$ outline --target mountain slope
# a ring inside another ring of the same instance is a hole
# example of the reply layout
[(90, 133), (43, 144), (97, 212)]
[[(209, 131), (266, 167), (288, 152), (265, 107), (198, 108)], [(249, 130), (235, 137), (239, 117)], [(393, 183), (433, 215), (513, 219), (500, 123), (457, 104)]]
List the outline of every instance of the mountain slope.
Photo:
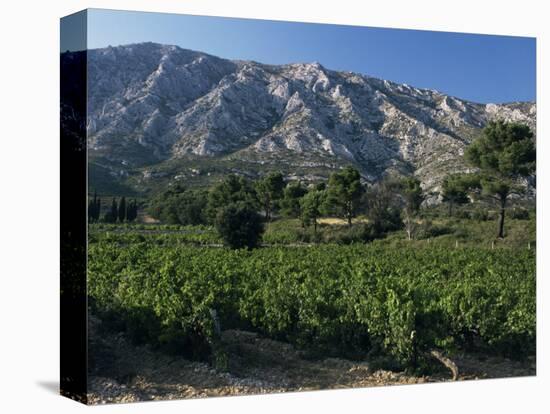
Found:
[(231, 61), (173, 46), (144, 43), (88, 51), (89, 79), (88, 136), (90, 161), (114, 180), (125, 180), (137, 189), (146, 190), (178, 180), (188, 180), (199, 175), (213, 176), (231, 171), (254, 175), (262, 168), (278, 168), (297, 178), (313, 179), (327, 175), (332, 169), (351, 163), (357, 166), (366, 180), (373, 181), (390, 172), (417, 175), (427, 190), (437, 189), (445, 173), (465, 170), (461, 156), (465, 148), (489, 120), (499, 118), (524, 122), (535, 128), (536, 108), (535, 103), (479, 104), (448, 96), (433, 90), (420, 89), (353, 73), (328, 70), (318, 63), (304, 63), (275, 66), (248, 61)]

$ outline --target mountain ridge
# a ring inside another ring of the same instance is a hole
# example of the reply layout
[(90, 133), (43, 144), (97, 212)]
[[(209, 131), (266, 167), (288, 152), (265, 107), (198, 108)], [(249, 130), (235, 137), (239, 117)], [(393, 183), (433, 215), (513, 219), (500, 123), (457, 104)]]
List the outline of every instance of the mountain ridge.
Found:
[[(445, 174), (469, 170), (461, 159), (464, 149), (489, 120), (496, 119), (524, 122), (536, 131), (536, 103), (514, 102), (502, 104), (481, 104), (450, 96), (434, 90), (418, 88), (351, 72), (329, 70), (317, 62), (274, 65), (242, 60), (229, 60), (176, 46), (151, 43), (137, 44), (88, 50), (89, 96), (87, 128), (90, 160), (102, 165), (115, 180), (126, 180), (137, 189), (154, 187), (154, 171), (161, 169), (173, 177), (164, 177), (164, 182), (177, 181), (176, 176), (189, 175), (184, 160), (240, 161), (244, 173), (248, 164), (298, 166), (304, 172), (296, 177), (306, 180), (320, 177), (307, 171), (325, 168), (324, 176), (331, 170), (350, 163), (358, 167), (366, 181), (375, 181), (387, 173), (415, 174), (427, 190), (437, 190)], [(175, 170), (163, 169), (164, 163), (179, 166)]]

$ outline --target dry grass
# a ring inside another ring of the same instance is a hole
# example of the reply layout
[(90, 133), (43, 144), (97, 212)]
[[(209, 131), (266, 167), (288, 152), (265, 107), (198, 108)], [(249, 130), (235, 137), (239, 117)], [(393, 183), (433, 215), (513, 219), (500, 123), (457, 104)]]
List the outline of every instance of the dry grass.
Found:
[[(331, 217), (325, 217), (327, 218), (322, 218), (318, 219), (318, 223), (320, 224), (331, 225), (347, 225), (347, 220), (341, 218)], [(359, 223), (368, 223), (368, 219), (364, 217), (359, 217), (352, 219), (352, 224)]]

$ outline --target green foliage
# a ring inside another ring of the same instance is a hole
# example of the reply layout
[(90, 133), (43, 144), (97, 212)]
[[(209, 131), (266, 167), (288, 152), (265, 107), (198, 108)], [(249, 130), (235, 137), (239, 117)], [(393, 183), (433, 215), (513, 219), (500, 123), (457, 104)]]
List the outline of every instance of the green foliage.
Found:
[(249, 205), (256, 210), (260, 207), (255, 190), (252, 183), (244, 177), (232, 174), (227, 176), (224, 180), (210, 188), (207, 200), (206, 215), (209, 223), (214, 223), (218, 210), (232, 203), (244, 203)]
[(391, 249), (356, 244), (348, 246), (329, 245), (304, 248), (285, 247), (244, 250), (202, 248), (177, 245), (165, 246), (146, 241), (120, 245), (114, 241), (104, 240), (90, 244), (88, 277), (91, 302), (100, 314), (113, 313), (139, 340), (160, 346), (170, 346), (187, 354), (195, 348), (194, 358), (216, 361), (223, 360), (223, 351), (218, 342), (211, 311), (216, 310), (222, 329), (238, 328), (252, 329), (270, 337), (288, 341), (302, 349), (327, 355), (363, 357), (368, 354), (387, 357), (404, 367), (414, 367), (420, 362), (424, 351), (437, 348), (449, 353), (474, 344), (478, 350), (518, 358), (534, 354), (536, 339), (536, 287), (535, 254), (530, 250), (486, 249), (448, 249), (407, 247)]
[(296, 218), (300, 217), (300, 199), (307, 193), (307, 189), (299, 182), (290, 182), (285, 188), (283, 192), (283, 197), (280, 204), (282, 214), (286, 217)]
[(118, 219), (122, 224), (126, 219), (126, 200), (124, 196), (123, 196), (120, 201), (119, 205), (118, 206)]
[(510, 216), (512, 219), (523, 220), (529, 220), (530, 216), (529, 212), (526, 208), (516, 207), (510, 210)]
[(222, 240), (216, 230), (212, 226), (198, 225), (170, 225), (134, 224), (130, 223), (120, 224), (101, 223), (90, 225), (88, 238), (90, 242), (110, 242), (123, 244), (140, 243), (146, 241), (149, 243), (161, 246), (170, 246), (174, 244), (207, 245), (221, 244)]
[(407, 235), (409, 241), (412, 239), (417, 229), (417, 223), (415, 219), (418, 214), (424, 198), (423, 192), (418, 179), (413, 177), (408, 177), (401, 180), (399, 184), (399, 189), (404, 202), (404, 206), (402, 211), (403, 215), (403, 221)]
[(215, 223), (217, 229), (221, 237), (226, 245), (234, 249), (245, 248), (251, 249), (258, 246), (264, 229), (262, 219), (258, 213), (248, 204), (241, 202), (239, 203), (232, 203), (218, 210)]
[(471, 213), (471, 217), (473, 220), (480, 221), (486, 221), (490, 219), (489, 213), (486, 208), (484, 208), (481, 206), (477, 206)]
[(413, 177), (406, 177), (401, 180), (398, 187), (402, 196), (404, 200), (404, 209), (411, 215), (418, 213), (421, 205), (425, 198), (421, 187), (420, 182), (417, 178)]
[(489, 122), (483, 131), (483, 135), (471, 144), (465, 152), (465, 158), (471, 165), (480, 169), (484, 174), (496, 176), (503, 178), (513, 178), (530, 175), (535, 169), (536, 164), (536, 152), (533, 139), (533, 134), (529, 127), (523, 124), (499, 120)]
[(308, 226), (313, 224), (315, 233), (317, 230), (317, 221), (319, 217), (321, 217), (323, 205), (325, 203), (326, 193), (325, 191), (311, 190), (305, 196), (300, 199), (301, 217), (304, 225)]
[(446, 177), (443, 182), (442, 189), (442, 201), (448, 203), (449, 207), (449, 216), (453, 216), (453, 206), (458, 205), (467, 204), (470, 200), (468, 196), (468, 190), (471, 186), (468, 179), (461, 174), (453, 174)]
[(264, 211), (266, 220), (270, 222), (275, 202), (283, 197), (283, 191), (285, 187), (285, 183), (283, 175), (279, 171), (274, 173), (270, 173), (258, 181), (257, 181), (255, 186), (258, 197)]
[(314, 189), (318, 191), (322, 191), (326, 190), (327, 186), (326, 182), (322, 181), (320, 182), (319, 182), (314, 185)]
[(92, 223), (95, 222), (99, 221), (101, 209), (101, 202), (100, 198), (97, 197), (97, 193), (95, 190), (94, 193), (93, 199), (88, 202), (88, 221)]
[(107, 211), (103, 217), (103, 221), (107, 223), (116, 223), (118, 218), (118, 205), (115, 198), (113, 198), (112, 201), (109, 211)]
[(418, 240), (434, 238), (443, 235), (452, 233), (452, 229), (450, 227), (433, 223), (431, 220), (424, 220), (419, 226), (417, 230), (416, 236)]
[(173, 224), (191, 225), (206, 224), (205, 210), (207, 203), (207, 192), (200, 190), (194, 190), (186, 189), (181, 186), (177, 186), (159, 194), (150, 202), (149, 211), (152, 216), (160, 220), (164, 223)]
[(352, 166), (348, 166), (341, 170), (330, 175), (326, 200), (326, 211), (333, 212), (347, 220), (350, 228), (352, 224), (352, 219), (356, 216), (360, 201), (364, 190), (360, 181), (361, 176), (358, 170)]
[(323, 232), (322, 239), (325, 243), (347, 244), (360, 243), (366, 243), (384, 236), (378, 232), (371, 223), (359, 223), (352, 227), (334, 226), (337, 228), (330, 228)]
[(128, 203), (126, 210), (126, 219), (128, 222), (132, 222), (136, 220), (137, 219), (138, 211), (137, 201), (134, 199), (133, 201)]
[(504, 223), (506, 203), (510, 195), (522, 191), (518, 183), (518, 178), (530, 176), (536, 169), (536, 151), (532, 133), (527, 125), (512, 122), (508, 123), (503, 121), (492, 121), (483, 129), (483, 135), (471, 144), (465, 152), (465, 158), (471, 165), (479, 169), (479, 185), (482, 190), (482, 194), (496, 201), (500, 209), (499, 217), (498, 238), (504, 238)]
[(377, 235), (377, 238), (382, 237), (388, 232), (398, 230), (402, 228), (403, 224), (400, 211), (396, 197), (396, 188), (399, 184), (387, 178), (371, 188), (367, 192), (367, 214), (373, 233)]

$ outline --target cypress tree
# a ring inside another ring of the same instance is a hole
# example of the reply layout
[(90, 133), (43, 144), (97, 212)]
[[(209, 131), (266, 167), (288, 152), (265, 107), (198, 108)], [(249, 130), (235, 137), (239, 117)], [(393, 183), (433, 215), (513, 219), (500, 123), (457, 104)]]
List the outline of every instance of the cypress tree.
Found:
[(118, 209), (118, 218), (121, 223), (125, 221), (126, 217), (126, 201), (124, 196), (123, 196), (120, 201)]
[(137, 215), (138, 211), (137, 203), (136, 199), (133, 200), (132, 215), (132, 219), (135, 221), (137, 219)]
[(94, 195), (92, 205), (92, 217), (93, 221), (97, 221), (99, 213), (97, 201), (97, 190), (94, 190)]
[(117, 203), (116, 198), (113, 197), (110, 214), (110, 222), (115, 222), (117, 221), (118, 213), (118, 207)]
[(126, 207), (126, 220), (129, 222), (133, 221), (132, 220), (132, 203), (133, 202), (129, 201)]
[(136, 201), (134, 198), (134, 200), (128, 203), (126, 211), (126, 217), (127, 221), (131, 222), (135, 220), (137, 216), (137, 208)]
[(101, 199), (99, 198), (97, 198), (95, 210), (95, 220), (98, 221), (99, 221), (101, 210)]
[(96, 206), (96, 200), (97, 196), (95, 191), (94, 194), (94, 195), (92, 200), (89, 200), (88, 205), (88, 221), (90, 222), (94, 222), (95, 220), (96, 212), (95, 214)]
[(93, 222), (94, 221), (95, 213), (94, 214), (95, 205), (93, 201), (91, 199), (88, 204), (88, 220), (89, 222)]

